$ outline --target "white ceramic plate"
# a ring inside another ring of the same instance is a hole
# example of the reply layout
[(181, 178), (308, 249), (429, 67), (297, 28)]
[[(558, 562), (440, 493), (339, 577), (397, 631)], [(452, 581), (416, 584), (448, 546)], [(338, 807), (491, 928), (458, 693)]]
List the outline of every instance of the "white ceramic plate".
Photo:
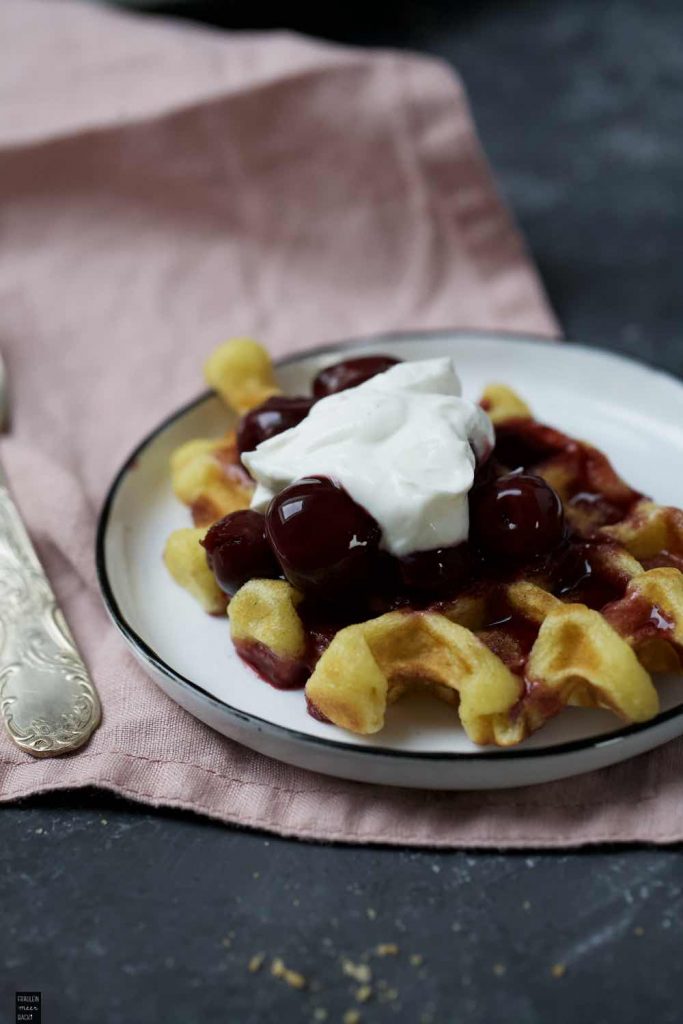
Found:
[[(664, 676), (658, 681), (663, 711), (653, 722), (623, 728), (608, 713), (569, 708), (519, 747), (508, 750), (478, 748), (468, 741), (453, 711), (431, 697), (407, 697), (389, 709), (386, 729), (373, 737), (358, 737), (315, 720), (306, 713), (303, 692), (274, 690), (239, 659), (231, 644), (227, 623), (203, 613), (193, 599), (170, 579), (160, 557), (170, 531), (188, 524), (188, 511), (172, 497), (167, 463), (172, 449), (190, 438), (222, 434), (230, 419), (220, 401), (207, 393), (174, 414), (141, 443), (117, 474), (102, 512), (97, 539), (97, 562), (103, 597), (113, 620), (146, 670), (177, 703), (216, 730), (264, 754), (311, 770), (372, 783), (440, 789), (469, 789), (525, 785), (571, 776), (632, 757), (683, 733), (683, 680)], [(277, 374), (285, 392), (304, 393), (317, 370), (359, 349), (413, 359), (448, 354), (454, 356), (467, 395), (476, 398), (488, 381), (504, 381), (529, 400), (538, 418), (594, 443), (605, 451), (628, 482), (660, 502), (683, 506), (683, 423), (683, 385), (672, 378), (623, 358), (575, 345), (542, 344), (533, 339), (462, 332), (431, 332), (384, 336), (295, 356), (279, 365)]]

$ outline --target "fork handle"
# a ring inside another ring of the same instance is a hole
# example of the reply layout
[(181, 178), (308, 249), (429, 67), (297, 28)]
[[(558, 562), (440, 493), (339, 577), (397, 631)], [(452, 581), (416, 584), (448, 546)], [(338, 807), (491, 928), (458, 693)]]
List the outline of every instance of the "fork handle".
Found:
[(55, 756), (75, 750), (85, 743), (100, 722), (101, 710), (99, 698), (8, 489), (4, 472), (0, 469), (0, 711), (9, 736), (23, 750), (35, 757)]

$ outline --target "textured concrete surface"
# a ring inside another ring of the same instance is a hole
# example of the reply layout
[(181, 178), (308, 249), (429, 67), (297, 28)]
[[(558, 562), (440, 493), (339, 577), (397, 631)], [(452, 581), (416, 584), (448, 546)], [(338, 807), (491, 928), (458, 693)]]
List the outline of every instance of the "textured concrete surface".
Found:
[[(0, 1021), (11, 1021), (14, 989), (42, 989), (44, 1024), (163, 1022), (167, 1024), (259, 1024), (271, 1021), (340, 1021), (354, 1008), (365, 1022), (405, 1021), (414, 1024), (569, 1024), (589, 1019), (592, 1024), (679, 1024), (683, 981), (679, 939), (683, 918), (683, 864), (679, 851), (606, 849), (563, 855), (407, 852), (305, 845), (232, 830), (194, 817), (137, 808), (103, 794), (84, 793), (38, 799), (0, 812)], [(683, 375), (682, 203), (683, 155), (681, 126), (683, 6), (676, 2), (599, 2), (595, 0), (419, 4), (411, 3), (365, 9), (353, 2), (331, 20), (311, 20), (294, 4), (288, 23), (353, 42), (404, 45), (441, 54), (458, 66), (467, 83), (483, 139), (570, 338), (626, 352)], [(194, 10), (224, 24), (278, 24), (281, 16), (217, 2), (194, 5)], [(269, 972), (276, 957), (308, 981), (302, 991)], [(249, 960), (263, 953), (262, 969), (250, 973)], [(377, 955), (380, 944), (396, 944), (398, 951)]]
[[(192, 817), (140, 809), (95, 794), (37, 800), (28, 807), (3, 810), (0, 858), (3, 982), (0, 1021), (8, 1020), (13, 988), (42, 989), (44, 1024), (163, 1022), (177, 1024), (343, 1021), (345, 1012), (357, 1008), (362, 1022), (566, 1024), (679, 1023), (683, 970), (679, 950), (683, 911), (683, 870), (679, 853), (605, 850), (570, 855), (439, 853), (315, 846), (233, 831)], [(275, 957), (306, 978), (303, 991), (269, 973)], [(249, 961), (265, 953), (262, 970), (250, 973)], [(358, 1002), (365, 985), (372, 990), (368, 1002)], [(398, 947), (379, 956), (378, 946)]]

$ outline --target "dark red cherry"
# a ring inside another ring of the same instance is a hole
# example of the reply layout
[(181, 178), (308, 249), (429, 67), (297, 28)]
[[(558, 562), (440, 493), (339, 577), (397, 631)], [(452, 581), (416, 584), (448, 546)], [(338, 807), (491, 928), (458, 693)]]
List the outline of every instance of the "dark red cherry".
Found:
[(505, 472), (500, 466), (490, 452), (487, 456), (477, 461), (474, 475), (473, 490), (487, 485)]
[(371, 378), (397, 364), (402, 361), (391, 357), (378, 355), (353, 358), (345, 360), (325, 368), (318, 373), (313, 382), (313, 393), (316, 398), (321, 398), (360, 385)]
[(472, 490), (470, 494), (470, 536), (483, 550), (486, 555), (517, 561), (524, 561), (549, 552), (562, 542), (565, 534), (564, 511), (559, 495), (541, 478), (532, 474), (514, 473), (500, 477)]
[(405, 587), (412, 591), (418, 591), (422, 593), (432, 594), (436, 597), (456, 590), (464, 585), (470, 577), (472, 569), (472, 556), (469, 546), (465, 543), (449, 547), (415, 552), (398, 560), (400, 577)]
[(202, 542), (207, 552), (207, 561), (221, 589), (231, 596), (247, 581), (254, 578), (277, 578), (281, 572), (266, 536), (265, 527), (265, 516), (253, 510), (240, 510), (225, 516), (210, 528)]
[(313, 477), (299, 480), (287, 487), (272, 500), (266, 515), (267, 535), (286, 577), (297, 589), (322, 596), (325, 600), (332, 600), (355, 588), (365, 586), (377, 556), (381, 534), (377, 522), (342, 489), (326, 478)]
[(315, 400), (305, 396), (285, 396), (277, 395), (270, 398), (244, 415), (239, 424), (237, 434), (237, 444), (240, 455), (247, 451), (252, 451), (263, 441), (297, 425), (307, 416)]

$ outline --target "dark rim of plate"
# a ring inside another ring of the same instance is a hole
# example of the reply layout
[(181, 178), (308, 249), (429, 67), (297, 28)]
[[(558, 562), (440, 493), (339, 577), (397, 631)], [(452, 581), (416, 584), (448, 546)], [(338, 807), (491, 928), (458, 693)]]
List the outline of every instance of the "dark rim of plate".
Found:
[[(205, 391), (167, 417), (139, 443), (124, 462), (115, 477), (106, 496), (99, 518), (96, 537), (96, 570), (104, 602), (110, 616), (118, 629), (144, 660), (164, 675), (200, 695), (208, 702), (228, 712), (237, 720), (254, 725), (258, 729), (337, 751), (344, 751), (355, 755), (428, 761), (523, 760), (554, 757), (610, 745), (683, 715), (683, 704), (663, 712), (647, 722), (625, 726), (603, 736), (582, 738), (545, 748), (484, 749), (470, 752), (404, 751), (373, 746), (361, 746), (347, 742), (319, 737), (280, 725), (239, 709), (219, 699), (169, 665), (137, 633), (123, 615), (113, 591), (106, 566), (105, 544), (111, 513), (121, 484), (146, 448), (169, 427), (186, 414), (213, 396), (212, 391)], [(433, 338), (462, 338), (479, 335), (494, 341), (498, 338), (532, 344), (552, 340), (545, 336), (501, 331), (432, 329), (392, 332), (341, 341), (317, 347), (277, 361), (275, 366), (287, 366), (316, 356), (385, 345), (391, 346)], [(562, 346), (632, 364), (655, 375), (677, 383), (676, 377), (631, 358), (597, 347), (566, 343)]]

